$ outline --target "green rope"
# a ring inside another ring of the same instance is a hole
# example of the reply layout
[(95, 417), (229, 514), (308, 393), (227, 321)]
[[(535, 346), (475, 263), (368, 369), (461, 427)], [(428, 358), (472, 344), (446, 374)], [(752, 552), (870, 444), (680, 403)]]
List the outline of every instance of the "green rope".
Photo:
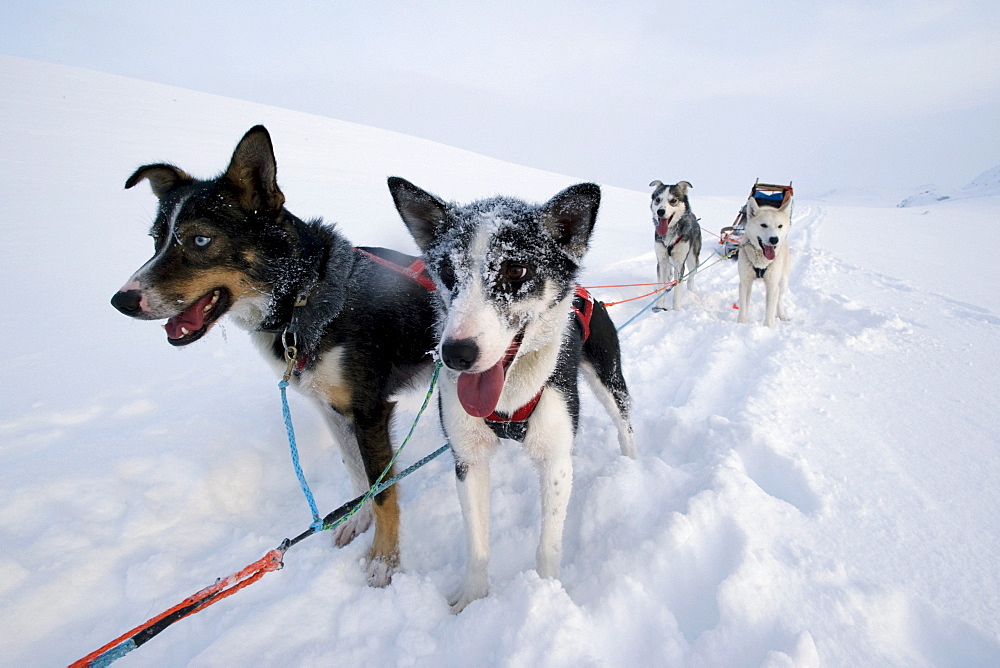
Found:
[(349, 511), (329, 524), (324, 521), (321, 530), (326, 530), (335, 528), (355, 514), (363, 505), (367, 501), (425, 464), (449, 448), (448, 444), (416, 463), (398, 475), (383, 481), (412, 436), (421, 416), (425, 411), (433, 394), (442, 364), (436, 360), (430, 384), (422, 404), (408, 432), (388, 464), (371, 487)]

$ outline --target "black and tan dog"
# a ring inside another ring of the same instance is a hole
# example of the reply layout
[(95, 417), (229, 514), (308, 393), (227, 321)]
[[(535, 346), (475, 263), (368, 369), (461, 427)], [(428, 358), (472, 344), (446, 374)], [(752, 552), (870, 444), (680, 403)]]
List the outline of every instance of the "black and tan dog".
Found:
[[(125, 315), (148, 320), (166, 319), (167, 340), (178, 347), (199, 340), (224, 314), (247, 330), (266, 358), (281, 372), (289, 345), (297, 350), (291, 385), (319, 404), (339, 445), (357, 494), (367, 490), (391, 459), (390, 426), (394, 405), (392, 395), (408, 386), (430, 367), (435, 317), (427, 287), (385, 263), (408, 266), (418, 259), (380, 248), (357, 249), (335, 229), (316, 220), (302, 221), (284, 208), (284, 196), (277, 185), (275, 160), (270, 136), (262, 125), (250, 129), (236, 147), (227, 170), (216, 178), (202, 181), (167, 163), (142, 166), (125, 182), (128, 189), (147, 179), (160, 204), (151, 232), (155, 249), (154, 256), (135, 273), (111, 301)], [(399, 562), (398, 535), (399, 510), (394, 487), (381, 492), (374, 503), (375, 534), (368, 561), (368, 581), (375, 586), (387, 585)], [(336, 531), (335, 542), (343, 546), (370, 526), (373, 511), (367, 506)]]

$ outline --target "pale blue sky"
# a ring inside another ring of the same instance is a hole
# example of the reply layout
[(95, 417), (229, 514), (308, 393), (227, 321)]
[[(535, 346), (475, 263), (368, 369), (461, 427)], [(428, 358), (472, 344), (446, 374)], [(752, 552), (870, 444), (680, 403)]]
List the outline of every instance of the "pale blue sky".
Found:
[(307, 0), (225, 3), (196, 1), (156, 2), (6, 0), (0, 7), (0, 52), (186, 87), (403, 132), (526, 165), (641, 191), (650, 180), (690, 180), (699, 194), (742, 194), (758, 176), (767, 181), (794, 181), (804, 195), (867, 183), (881, 188), (904, 189), (928, 183), (957, 187), (1000, 162), (1000, 4), (995, 1), (883, 0), (872, 2), (803, 2), (799, 1), (675, 3), (634, 0), (607, 2), (354, 2)]

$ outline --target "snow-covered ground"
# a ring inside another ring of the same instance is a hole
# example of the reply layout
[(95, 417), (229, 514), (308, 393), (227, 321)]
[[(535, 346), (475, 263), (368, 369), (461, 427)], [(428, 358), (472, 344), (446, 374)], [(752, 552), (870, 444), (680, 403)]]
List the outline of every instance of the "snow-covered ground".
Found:
[[(539, 511), (536, 477), (515, 443), (502, 446), (493, 467), (491, 594), (453, 617), (445, 600), (463, 569), (463, 537), (450, 456), (444, 455), (402, 483), (403, 572), (385, 589), (368, 589), (361, 564), (371, 533), (338, 550), (321, 534), (289, 550), (284, 569), (173, 627), (120, 661), (120, 665), (586, 665), (687, 666), (1000, 665), (1000, 443), (996, 236), (1000, 193), (905, 208), (796, 201), (789, 321), (772, 330), (761, 327), (762, 293), (755, 293), (752, 327), (735, 324), (736, 263), (722, 261), (705, 269), (683, 311), (644, 315), (622, 332), (626, 376), (634, 397), (639, 459), (620, 458), (611, 422), (588, 393), (577, 446), (561, 582), (540, 580), (533, 570)], [(0, 665), (56, 665), (73, 661), (215, 580), (248, 564), (309, 524), (309, 513), (289, 463), (276, 381), (239, 328), (223, 327), (190, 348), (173, 349), (157, 325), (126, 319), (107, 303), (113, 293), (152, 251), (146, 232), (156, 203), (146, 187), (124, 192), (123, 181), (139, 164), (166, 159), (201, 177), (219, 172), (245, 129), (263, 122), (275, 138), (280, 182), (291, 210), (302, 217), (322, 215), (359, 243), (415, 250), (388, 198), (384, 177), (396, 173), (448, 199), (467, 200), (503, 192), (541, 201), (586, 176), (549, 174), (368, 127), (90, 72), (0, 56), (0, 301), (3, 305), (0, 422)], [(607, 188), (585, 276), (587, 286), (655, 280), (644, 182), (631, 191)], [(292, 396), (303, 464), (324, 513), (348, 498), (347, 476), (317, 415)], [(711, 197), (695, 190), (691, 204), (709, 232), (731, 223), (745, 193)], [(433, 411), (422, 422), (401, 460), (411, 463), (443, 442)], [(422, 396), (404, 397), (397, 432), (407, 429)], [(635, 296), (641, 288), (594, 289), (605, 302)], [(684, 172), (650, 164), (650, 179), (685, 179)], [(642, 301), (611, 307), (619, 324), (638, 311)]]

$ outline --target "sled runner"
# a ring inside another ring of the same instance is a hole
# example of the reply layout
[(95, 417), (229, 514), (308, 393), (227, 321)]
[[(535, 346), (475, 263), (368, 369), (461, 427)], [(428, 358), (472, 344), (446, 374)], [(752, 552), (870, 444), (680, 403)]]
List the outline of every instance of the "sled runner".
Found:
[[(720, 253), (725, 257), (736, 259), (739, 247), (742, 242), (746, 221), (746, 207), (744, 203), (731, 226), (723, 227), (720, 232)], [(761, 184), (758, 179), (752, 187), (750, 195), (760, 206), (779, 207), (788, 199), (793, 196), (793, 188), (791, 182), (787, 185)]]

